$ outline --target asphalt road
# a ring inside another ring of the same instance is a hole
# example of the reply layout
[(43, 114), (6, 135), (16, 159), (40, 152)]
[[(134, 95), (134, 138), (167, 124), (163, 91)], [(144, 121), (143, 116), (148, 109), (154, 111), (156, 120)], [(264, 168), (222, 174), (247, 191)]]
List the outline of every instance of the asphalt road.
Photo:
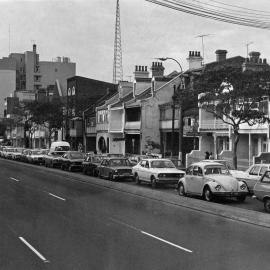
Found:
[(269, 269), (268, 253), (270, 246), (270, 229), (236, 221), (153, 200), (108, 188), (91, 184), (91, 177), (85, 176), (86, 183), (73, 179), (72, 175), (61, 171), (4, 160), (0, 160), (0, 270), (27, 269), (84, 270), (88, 269), (95, 270), (172, 269), (246, 269)]

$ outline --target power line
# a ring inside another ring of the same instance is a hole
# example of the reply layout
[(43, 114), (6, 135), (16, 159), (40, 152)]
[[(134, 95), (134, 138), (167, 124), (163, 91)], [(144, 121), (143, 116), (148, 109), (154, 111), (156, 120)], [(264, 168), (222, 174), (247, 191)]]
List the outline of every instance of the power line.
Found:
[(233, 24), (251, 27), (263, 29), (270, 29), (270, 23), (267, 22), (262, 20), (257, 20), (251, 19), (244, 17), (234, 16), (230, 14), (228, 14), (224, 12), (220, 12), (213, 10), (205, 8), (204, 7), (192, 4), (182, 1), (178, 1), (158, 0), (146, 0), (146, 1), (179, 11), (182, 12), (189, 14), (198, 16), (215, 20)]
[(225, 6), (235, 7), (240, 9), (252, 11), (258, 12), (265, 13), (270, 15), (270, 12), (268, 11), (259, 10), (247, 8), (235, 5), (230, 4), (226, 4), (222, 2), (214, 0), (207, 0), (213, 2), (218, 3)]

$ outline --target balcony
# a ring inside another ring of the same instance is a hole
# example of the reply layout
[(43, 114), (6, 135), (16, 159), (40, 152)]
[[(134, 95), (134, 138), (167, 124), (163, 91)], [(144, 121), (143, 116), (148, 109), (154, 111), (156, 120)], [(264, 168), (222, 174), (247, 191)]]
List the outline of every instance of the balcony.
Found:
[(90, 127), (86, 127), (86, 132), (87, 134), (91, 134), (96, 133), (96, 126), (88, 126)]
[(106, 131), (107, 133), (108, 129), (108, 123), (97, 123), (96, 126), (96, 131)]
[(70, 129), (70, 133), (69, 131), (70, 134), (70, 137), (82, 137), (82, 129), (81, 128), (79, 129), (73, 128), (75, 129)]
[(222, 121), (223, 120), (217, 119), (213, 119), (209, 120), (202, 120), (200, 121), (199, 130), (202, 131), (219, 130), (227, 130), (229, 127), (230, 126)]
[(126, 122), (125, 125), (125, 130), (128, 131), (134, 130), (139, 131), (140, 131), (141, 127), (141, 121), (129, 121), (131, 122)]

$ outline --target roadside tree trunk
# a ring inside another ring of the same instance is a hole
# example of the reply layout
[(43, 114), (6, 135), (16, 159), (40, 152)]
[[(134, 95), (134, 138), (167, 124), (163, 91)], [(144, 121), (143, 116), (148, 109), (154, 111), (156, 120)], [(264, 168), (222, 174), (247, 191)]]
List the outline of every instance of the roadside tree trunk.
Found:
[(236, 170), (237, 168), (237, 148), (239, 140), (239, 135), (240, 137), (238, 130), (235, 129), (234, 132), (233, 148), (233, 165)]

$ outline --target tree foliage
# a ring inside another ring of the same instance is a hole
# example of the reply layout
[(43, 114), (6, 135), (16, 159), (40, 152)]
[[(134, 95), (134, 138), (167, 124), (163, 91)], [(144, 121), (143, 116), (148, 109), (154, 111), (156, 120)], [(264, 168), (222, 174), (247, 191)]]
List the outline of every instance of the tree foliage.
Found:
[(253, 71), (242, 71), (241, 67), (227, 67), (223, 66), (218, 69), (212, 70), (207, 70), (200, 75), (195, 81), (194, 88), (201, 93), (199, 96), (199, 101), (200, 107), (206, 111), (211, 113), (218, 119), (231, 126), (234, 136), (234, 142), (233, 155), (234, 165), (237, 169), (237, 155), (236, 157), (237, 146), (239, 139), (239, 129), (241, 124), (247, 124), (251, 126), (264, 123), (269, 120), (268, 113), (268, 103), (264, 101), (269, 95), (270, 71), (264, 71), (257, 72)]
[(49, 141), (51, 141), (51, 137), (53, 133), (62, 127), (63, 121), (63, 111), (62, 107), (63, 107), (62, 103), (58, 100), (54, 100), (50, 102), (40, 102), (36, 101), (29, 104), (28, 104), (27, 108), (30, 117), (27, 119), (32, 122), (32, 125), (39, 125), (47, 129), (49, 134)]

